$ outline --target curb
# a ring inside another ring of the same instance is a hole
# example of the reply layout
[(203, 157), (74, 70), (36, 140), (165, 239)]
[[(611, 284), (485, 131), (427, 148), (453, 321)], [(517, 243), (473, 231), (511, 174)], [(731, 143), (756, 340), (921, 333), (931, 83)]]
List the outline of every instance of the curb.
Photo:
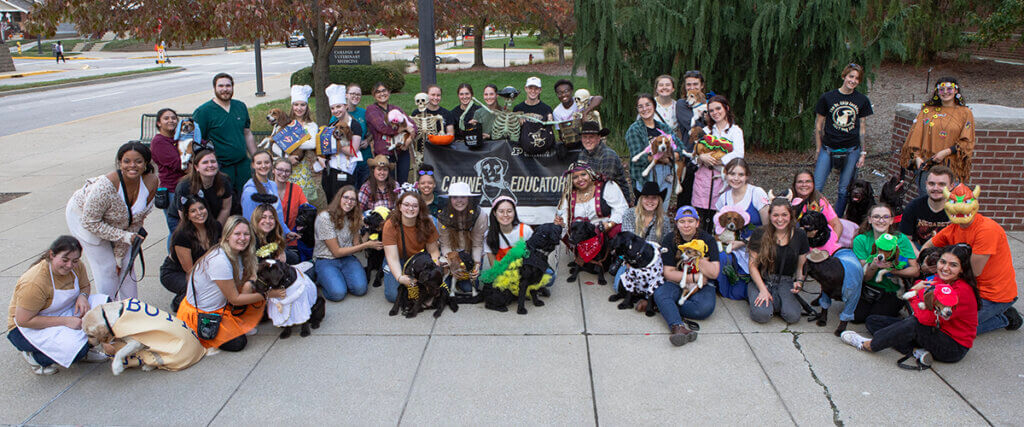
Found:
[(173, 73), (186, 70), (186, 68), (176, 68), (178, 69), (159, 70), (150, 72), (127, 75), (104, 78), (78, 82), (72, 82), (60, 84), (30, 88), (20, 89), (0, 92), (0, 98), (13, 95), (74, 87), (128, 80), (155, 75)]
[[(12, 58), (17, 59), (43, 60), (54, 60), (54, 57), (32, 56), (16, 56), (12, 55)], [(65, 57), (65, 59), (70, 60), (97, 60), (102, 58), (72, 56), (68, 56), (70, 57)]]
[(37, 75), (48, 74), (63, 72), (70, 71), (68, 70), (46, 70), (42, 71), (38, 71), (21, 73), (16, 73), (10, 74), (0, 75), (0, 80), (12, 78), (18, 78)]

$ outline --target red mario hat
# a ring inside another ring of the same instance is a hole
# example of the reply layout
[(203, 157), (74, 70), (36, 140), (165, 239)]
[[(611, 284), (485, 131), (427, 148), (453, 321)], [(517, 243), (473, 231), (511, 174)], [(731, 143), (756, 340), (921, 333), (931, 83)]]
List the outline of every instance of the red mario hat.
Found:
[(950, 285), (942, 283), (936, 285), (934, 291), (934, 297), (939, 303), (947, 307), (951, 307), (956, 305), (958, 301), (958, 297)]

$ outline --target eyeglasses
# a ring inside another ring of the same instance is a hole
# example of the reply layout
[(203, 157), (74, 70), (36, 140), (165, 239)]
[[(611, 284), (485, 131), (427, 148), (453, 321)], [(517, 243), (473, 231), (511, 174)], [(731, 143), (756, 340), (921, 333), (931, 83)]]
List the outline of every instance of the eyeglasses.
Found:
[(426, 175), (431, 176), (435, 175), (433, 171), (429, 171), (421, 170), (417, 172), (421, 176)]
[(346, 201), (356, 202), (359, 200), (355, 197), (347, 196), (342, 196), (342, 199)]
[(876, 221), (883, 220), (888, 220), (892, 218), (892, 216), (888, 215), (873, 215), (869, 217), (871, 218), (871, 219)]
[(291, 174), (292, 170), (290, 169), (284, 170), (286, 169), (279, 169), (275, 168), (275, 171), (279, 173), (286, 174)]
[(402, 203), (401, 206), (407, 208), (418, 208), (420, 204), (416, 203)]

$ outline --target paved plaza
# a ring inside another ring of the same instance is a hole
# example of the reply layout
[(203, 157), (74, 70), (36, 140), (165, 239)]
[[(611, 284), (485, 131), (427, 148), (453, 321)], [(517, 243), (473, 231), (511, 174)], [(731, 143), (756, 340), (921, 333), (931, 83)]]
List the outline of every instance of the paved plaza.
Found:
[[(663, 319), (615, 308), (608, 286), (565, 284), (567, 257), (562, 249), (559, 279), (544, 307), (527, 306), (530, 314), (499, 313), (468, 305), (435, 319), (427, 313), (412, 319), (388, 316), (382, 288), (371, 288), (367, 295), (329, 304), (323, 326), (307, 338), (278, 339), (276, 328), (265, 322), (243, 352), (216, 354), (181, 372), (129, 370), (115, 378), (108, 364), (80, 364), (51, 376), (34, 376), (21, 356), (6, 341), (0, 345), (0, 366), (6, 382), (0, 395), (0, 423), (122, 425), (592, 425), (909, 425), (1024, 425), (1024, 332), (997, 331), (979, 337), (964, 361), (954, 365), (935, 363), (934, 369), (920, 372), (898, 369), (896, 351), (869, 354), (852, 349), (833, 335), (839, 309), (834, 307), (825, 329), (803, 320), (789, 327), (778, 318), (764, 325), (750, 321), (746, 302), (718, 299), (715, 313), (701, 324), (699, 339), (681, 348), (670, 345)], [(30, 193), (0, 205), (0, 300), (9, 301), (17, 279), (57, 235), (67, 233), (64, 209), (69, 196), (89, 178), (113, 170), (115, 150), (124, 142), (138, 137), (139, 116), (167, 106), (186, 113), (213, 96), (210, 90), (1, 137), (0, 192)], [(162, 212), (155, 210), (147, 220), (146, 276), (139, 286), (139, 299), (166, 309), (172, 297), (158, 282), (158, 270), (164, 256), (167, 232)], [(267, 97), (255, 99), (253, 81), (237, 84), (235, 97), (251, 105), (288, 96), (288, 74), (267, 78)], [(1024, 281), (1024, 232), (1010, 235), (1019, 288)], [(143, 90), (126, 81), (124, 90)], [(60, 117), (38, 118), (60, 123)]]

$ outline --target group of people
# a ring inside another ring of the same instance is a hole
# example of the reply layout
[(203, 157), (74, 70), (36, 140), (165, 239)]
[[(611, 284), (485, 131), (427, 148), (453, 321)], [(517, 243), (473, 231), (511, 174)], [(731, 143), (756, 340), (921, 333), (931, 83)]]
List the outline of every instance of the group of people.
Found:
[[(965, 355), (977, 333), (1021, 327), (1021, 317), (1013, 307), (1018, 292), (1006, 236), (997, 223), (977, 213), (977, 197), (954, 185), (967, 181), (973, 144), (972, 119), (954, 79), (939, 79), (933, 99), (923, 107), (904, 149), (905, 166), (918, 170), (922, 196), (907, 205), (899, 222), (891, 205), (875, 204), (861, 224), (843, 224), (849, 183), (863, 163), (864, 118), (871, 114), (870, 101), (856, 90), (864, 69), (852, 63), (843, 72), (842, 87), (824, 94), (816, 107), (816, 168), (795, 174), (788, 196), (771, 195), (753, 183), (753, 172), (744, 158), (743, 133), (725, 96), (709, 92), (699, 70), (683, 74), (683, 89), (706, 103), (675, 98), (676, 80), (667, 74), (654, 80), (654, 93), (637, 97), (637, 118), (624, 134), (632, 160), (627, 171), (619, 155), (603, 141), (610, 131), (595, 121), (584, 121), (577, 131), (581, 151), (565, 173), (564, 189), (551, 222), (564, 227), (575, 221), (593, 222), (608, 238), (625, 230), (667, 249), (662, 255), (664, 281), (652, 298), (670, 330), (670, 343), (680, 346), (697, 338), (695, 322), (713, 315), (717, 296), (749, 301), (751, 319), (764, 323), (777, 313), (788, 323), (798, 321), (806, 258), (815, 249), (840, 258), (851, 251), (864, 276), (851, 286), (840, 321), (866, 324), (874, 339), (844, 332), (843, 341), (872, 352), (891, 347), (919, 358), (955, 362)], [(451, 253), (468, 252), (475, 266), (455, 287), (460, 293), (479, 289), (479, 274), (533, 234), (531, 226), (520, 222), (514, 198), (498, 197), (485, 209), (469, 184), (453, 181), (443, 195), (436, 191), (441, 178), (432, 165), (413, 162), (408, 149), (388, 149), (399, 127), (388, 115), (401, 107), (390, 104), (390, 89), (382, 83), (372, 86), (373, 103), (361, 108), (362, 87), (354, 85), (327, 87), (332, 119), (322, 128), (310, 118), (307, 87), (293, 86), (290, 110), (280, 128), (298, 125), (309, 138), (290, 146), (258, 150), (245, 104), (233, 99), (234, 80), (225, 73), (213, 78), (215, 97), (197, 108), (191, 118), (201, 138), (184, 168), (177, 146), (184, 130), (175, 110), (160, 109), (152, 144), (126, 143), (117, 150), (115, 171), (88, 180), (68, 201), (66, 214), (71, 236), (61, 236), (19, 281), (10, 305), (8, 337), (37, 374), (50, 374), (76, 360), (105, 360), (102, 353), (83, 345), (80, 318), (97, 300), (137, 298), (135, 260), (147, 235), (143, 224), (155, 205), (161, 205), (170, 234), (159, 282), (173, 294), (171, 308), (194, 331), (202, 315), (219, 314), (221, 324), (215, 336), (199, 338), (204, 347), (241, 351), (263, 316), (267, 299), (287, 297), (285, 290), (257, 291), (255, 271), (260, 257), (279, 260), (314, 278), (320, 293), (331, 302), (368, 293), (367, 267), (383, 269), (384, 298), (394, 302), (401, 287), (415, 284), (402, 270), (408, 259), (423, 250), (444, 267)], [(458, 90), (459, 105), (450, 111), (441, 107), (441, 87), (429, 87), (426, 107), (415, 112), (443, 117), (431, 134), (456, 136), (477, 125), (488, 137), (494, 113), (473, 104), (473, 87), (463, 83)], [(573, 84), (565, 79), (554, 84), (560, 103), (554, 110), (540, 101), (541, 79), (532, 76), (526, 83), (527, 99), (514, 109), (541, 121), (568, 122), (599, 106), (602, 97), (593, 96), (585, 112), (572, 100)], [(898, 318), (905, 305), (898, 295), (910, 289), (954, 295), (952, 317), (936, 318), (933, 312), (911, 305), (912, 317)], [(718, 250), (719, 217), (733, 211), (746, 219), (741, 238)], [(681, 270), (681, 246), (700, 240), (707, 249), (696, 270)], [(823, 215), (832, 237), (811, 236), (798, 224), (802, 215)], [(839, 191), (834, 206), (821, 192), (830, 172), (839, 169)], [(952, 189), (960, 189), (960, 202), (974, 200), (973, 211), (948, 216)], [(694, 282), (700, 274), (708, 284), (678, 305), (681, 281)], [(918, 264), (919, 250), (941, 246), (937, 267)], [(672, 152), (642, 155), (656, 137), (674, 141)], [(379, 232), (366, 232), (364, 218), (377, 213), (384, 221)], [(484, 88), (484, 103), (498, 110), (496, 85)], [(299, 216), (316, 211), (313, 229), (300, 229)], [(382, 265), (366, 265), (357, 255), (368, 261), (372, 251), (383, 251)], [(698, 152), (697, 146), (708, 141), (724, 153)], [(858, 228), (851, 242), (838, 240), (851, 225)], [(348, 129), (344, 142), (324, 129)], [(877, 258), (879, 250), (901, 254), (896, 260)], [(86, 257), (93, 286), (79, 260)], [(574, 265), (585, 264), (578, 251)], [(669, 216), (673, 195), (677, 209)]]

